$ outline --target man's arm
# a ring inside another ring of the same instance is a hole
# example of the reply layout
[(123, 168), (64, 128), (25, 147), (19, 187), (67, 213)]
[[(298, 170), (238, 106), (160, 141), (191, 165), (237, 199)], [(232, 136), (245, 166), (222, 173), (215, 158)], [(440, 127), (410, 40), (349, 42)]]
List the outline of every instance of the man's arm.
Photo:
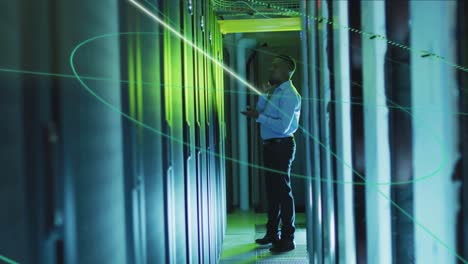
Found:
[(260, 113), (258, 119), (257, 117), (257, 122), (262, 124), (268, 127), (272, 130), (279, 133), (284, 133), (288, 130), (292, 123), (295, 110), (300, 102), (300, 100), (297, 95), (293, 93), (294, 94), (289, 94), (282, 98), (281, 99), (278, 106), (279, 118), (272, 118)]
[(265, 95), (264, 94), (260, 94), (262, 95), (259, 95), (259, 98), (257, 102), (256, 109), (259, 113), (262, 113), (264, 110), (266, 105), (267, 99)]

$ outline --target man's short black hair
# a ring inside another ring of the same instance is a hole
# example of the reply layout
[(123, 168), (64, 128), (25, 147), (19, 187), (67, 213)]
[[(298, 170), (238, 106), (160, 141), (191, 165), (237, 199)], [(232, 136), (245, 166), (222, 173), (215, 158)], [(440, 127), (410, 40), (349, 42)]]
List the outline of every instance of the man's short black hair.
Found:
[(282, 55), (277, 55), (276, 58), (279, 58), (287, 62), (288, 64), (289, 71), (294, 73), (296, 69), (296, 64), (295, 60), (291, 57), (287, 55), (281, 54)]

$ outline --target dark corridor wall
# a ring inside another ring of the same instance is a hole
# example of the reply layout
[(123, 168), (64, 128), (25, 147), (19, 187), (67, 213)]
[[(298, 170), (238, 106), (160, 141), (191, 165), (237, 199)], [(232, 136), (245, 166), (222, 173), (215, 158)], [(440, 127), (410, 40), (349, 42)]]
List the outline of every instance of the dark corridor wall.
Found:
[[(0, 125), (0, 159), (1, 175), (0, 196), (0, 255), (21, 263), (118, 263), (215, 262), (219, 257), (225, 228), (224, 127), (223, 74), (221, 68), (126, 1), (74, 1), (42, 0), (38, 1), (4, 1), (0, 8), (0, 32), (4, 41), (0, 41), (0, 113), (4, 116)], [(215, 59), (222, 60), (222, 40), (209, 2), (211, 1), (146, 1), (144, 6)], [(70, 67), (70, 55), (80, 42), (72, 60), (83, 84), (76, 78)]]

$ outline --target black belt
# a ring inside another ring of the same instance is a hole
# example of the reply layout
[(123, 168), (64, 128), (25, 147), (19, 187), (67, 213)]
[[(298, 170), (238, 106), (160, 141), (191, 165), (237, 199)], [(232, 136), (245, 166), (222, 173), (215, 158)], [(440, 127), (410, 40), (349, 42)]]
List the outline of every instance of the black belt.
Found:
[(292, 136), (288, 137), (278, 138), (272, 138), (264, 140), (263, 139), (263, 144), (278, 143), (286, 142), (287, 141), (292, 140), (295, 138)]

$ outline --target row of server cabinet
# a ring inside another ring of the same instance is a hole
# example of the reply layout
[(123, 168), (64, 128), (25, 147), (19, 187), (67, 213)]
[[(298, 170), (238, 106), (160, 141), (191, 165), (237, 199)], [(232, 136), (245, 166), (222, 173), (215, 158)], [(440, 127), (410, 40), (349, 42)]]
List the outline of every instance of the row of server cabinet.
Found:
[(128, 1), (98, 0), (47, 0), (33, 1), (19, 0), (0, 2), (0, 111), (2, 118), (0, 133), (1, 182), (0, 187), (0, 255), (5, 262), (18, 263), (214, 263), (219, 260), (226, 225), (224, 143), (225, 139), (223, 81), (223, 70), (215, 61), (223, 61), (222, 38), (209, 0), (167, 1), (145, 0), (135, 1), (154, 16), (146, 14)]

